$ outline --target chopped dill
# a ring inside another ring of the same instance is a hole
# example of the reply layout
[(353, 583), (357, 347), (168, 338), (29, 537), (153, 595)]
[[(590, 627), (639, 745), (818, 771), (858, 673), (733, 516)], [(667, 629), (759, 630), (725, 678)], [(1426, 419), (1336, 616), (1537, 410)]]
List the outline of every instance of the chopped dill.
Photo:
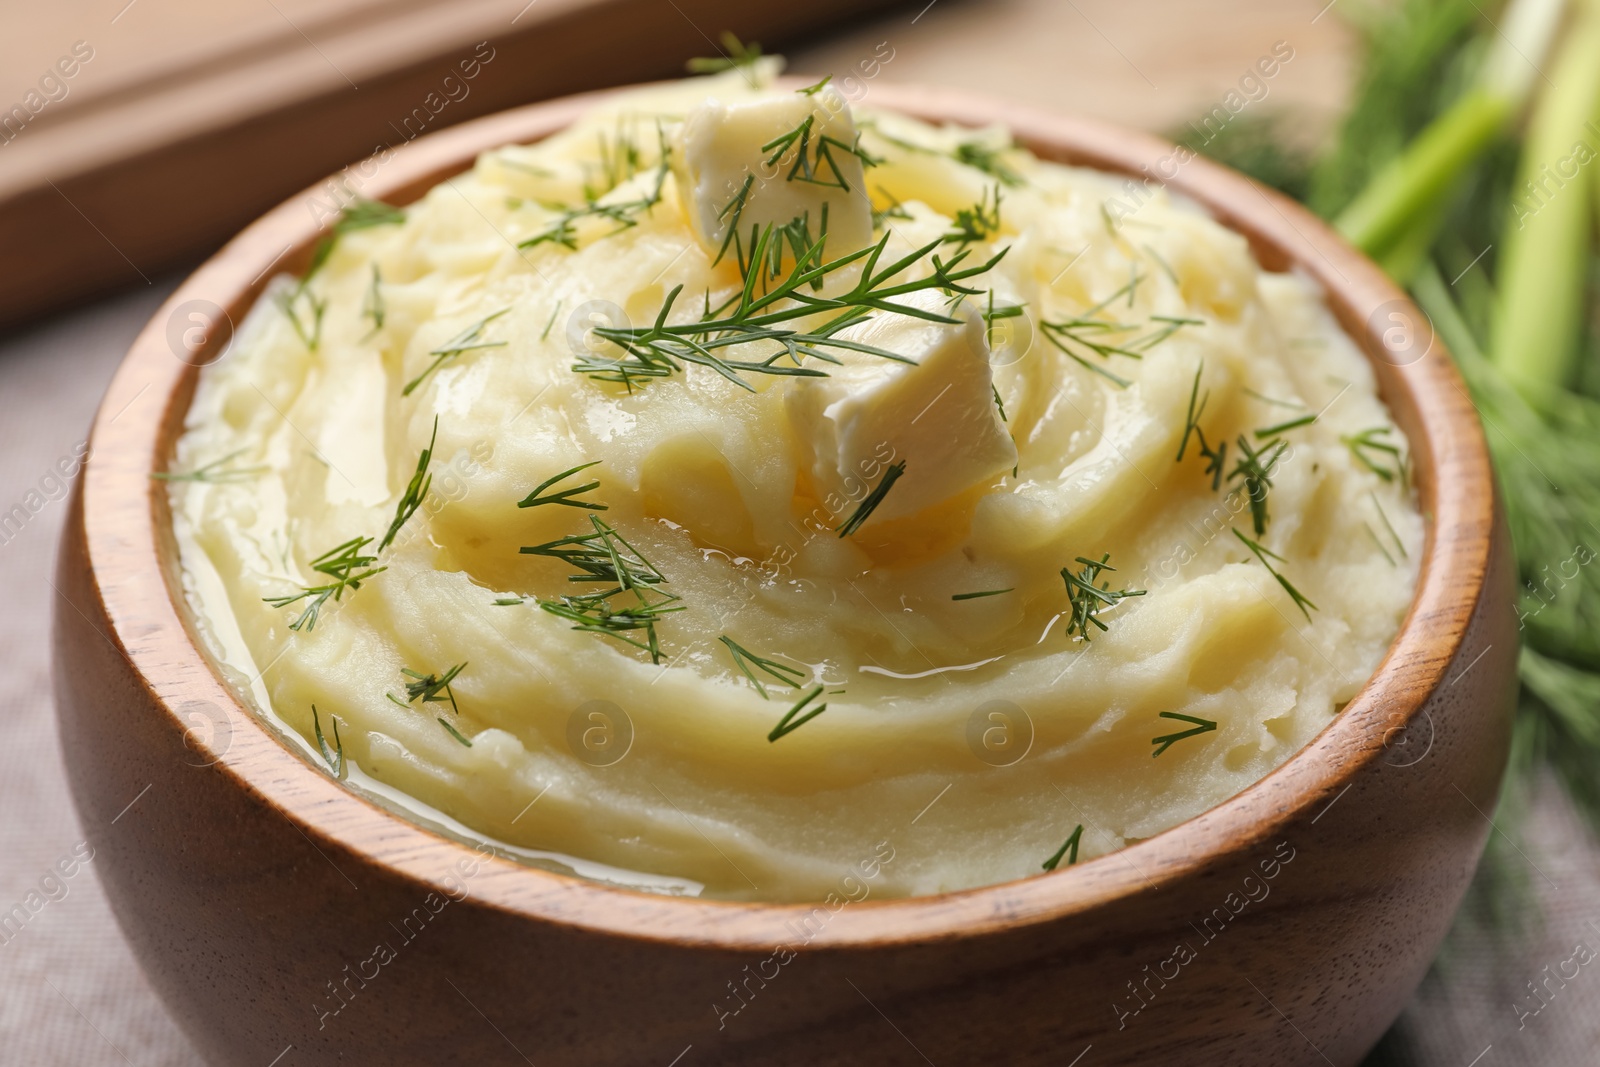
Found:
[(275, 607), (287, 607), (303, 600), (309, 601), (298, 617), (289, 624), (292, 631), (314, 630), (321, 610), (329, 600), (340, 601), (345, 590), (358, 591), (362, 583), (384, 571), (386, 567), (372, 567), (378, 556), (364, 553), (365, 548), (373, 539), (369, 537), (360, 537), (349, 540), (310, 562), (313, 570), (330, 578), (329, 582), (304, 588), (297, 594), (278, 597), (264, 597), (264, 601)]
[(564, 301), (559, 299), (553, 310), (550, 318), (540, 336), (540, 340), (543, 341), (547, 339), (554, 325)]
[(1393, 429), (1388, 426), (1378, 426), (1350, 435), (1341, 435), (1340, 439), (1347, 447), (1358, 463), (1386, 482), (1393, 482), (1402, 473), (1403, 459), (1400, 446), (1386, 439)]
[(685, 65), (688, 72), (696, 74), (716, 74), (732, 69), (752, 67), (762, 56), (761, 45), (756, 42), (744, 43), (730, 31), (724, 31), (720, 36), (721, 43), (727, 54), (715, 57), (698, 57), (689, 59)]
[(429, 445), (421, 451), (412, 477), (396, 508), (395, 516), (375, 551), (381, 553), (392, 544), (402, 528), (421, 506), (431, 487), (432, 476), (428, 472), (437, 437), (438, 417), (435, 416)]
[(893, 485), (903, 474), (906, 468), (906, 461), (902, 460), (888, 466), (881, 481), (861, 502), (850, 516), (836, 529), (841, 539), (857, 532), (886, 497)]
[[(290, 292), (278, 294), (276, 303), (289, 322), (295, 334), (307, 351), (316, 352), (320, 343), (323, 320), (328, 304), (326, 299), (321, 299), (306, 285), (310, 275)], [(297, 308), (303, 301), (308, 307), (309, 323), (303, 320)]]
[(1002, 225), (1001, 212), (1001, 191), (999, 185), (983, 191), (978, 202), (970, 207), (958, 209), (953, 220), (953, 229), (942, 238), (943, 243), (964, 247), (968, 244), (990, 240), (999, 233)]
[(754, 666), (782, 684), (795, 689), (800, 689), (799, 678), (803, 678), (807, 672), (757, 655), (739, 645), (725, 633), (719, 639), (729, 650), (734, 664), (754, 685), (764, 699), (769, 698), (766, 689), (749, 667)]
[(865, 168), (875, 166), (883, 162), (860, 148), (860, 134), (851, 145), (829, 135), (815, 133), (817, 115), (813, 113), (808, 115), (793, 129), (763, 144), (759, 150), (770, 153), (763, 161), (765, 167), (777, 167), (793, 151), (793, 161), (784, 176), (786, 181), (796, 181), (836, 188), (848, 192), (850, 188), (834, 155), (835, 150), (858, 159)]
[(1025, 184), (1024, 178), (1001, 158), (1002, 149), (997, 149), (976, 141), (958, 143), (952, 154), (956, 161), (984, 172), (995, 178), (1004, 185), (1010, 187), (1017, 187)]
[(453, 713), (460, 714), (451, 684), (468, 663), (464, 661), (449, 668), (441, 675), (433, 673), (424, 674), (408, 668), (402, 668), (400, 673), (413, 680), (405, 683), (406, 701), (402, 702), (392, 694), (384, 694), (393, 702), (402, 707), (420, 700), (424, 703), (449, 703)]
[(580, 495), (600, 487), (599, 479), (582, 485), (561, 490), (541, 498), (540, 494), (562, 480), (598, 464), (604, 461), (592, 461), (575, 466), (548, 479), (536, 487), (522, 500), (517, 503), (517, 508), (527, 508), (547, 504), (554, 504), (595, 511), (608, 510), (608, 506), (600, 503), (574, 499)]
[(372, 262), (371, 267), (371, 278), (368, 290), (362, 306), (361, 318), (370, 318), (373, 327), (363, 339), (370, 338), (383, 328), (386, 317), (386, 307), (381, 290), (381, 275), (377, 262)]
[(1086, 641), (1092, 638), (1091, 624), (1103, 632), (1109, 629), (1097, 616), (1101, 610), (1114, 607), (1126, 598), (1146, 595), (1147, 590), (1111, 590), (1108, 582), (1096, 584), (1103, 572), (1116, 572), (1109, 564), (1110, 553), (1105, 553), (1099, 561), (1077, 556), (1075, 561), (1084, 565), (1076, 574), (1068, 567), (1062, 568), (1060, 573), (1068, 593), (1071, 615), (1065, 631), (1068, 638), (1076, 634)]
[(1393, 540), (1398, 551), (1402, 558), (1409, 558), (1404, 543), (1389, 519), (1377, 497), (1376, 493), (1369, 490), (1369, 495), (1385, 529)]
[(824, 691), (824, 686), (818, 685), (798, 701), (769, 733), (767, 738), (770, 744), (792, 732), (824, 712), (829, 705), (823, 703), (801, 714), (802, 710)]
[(1042, 869), (1046, 871), (1052, 871), (1056, 869), (1064, 857), (1069, 866), (1075, 865), (1078, 859), (1079, 846), (1084, 828), (1080, 823), (1058, 850), (1042, 864)]
[(1287, 442), (1275, 438), (1259, 451), (1252, 447), (1247, 437), (1241, 433), (1236, 440), (1240, 455), (1228, 479), (1240, 483), (1233, 489), (1245, 493), (1251, 512), (1254, 531), (1258, 537), (1264, 534), (1269, 520), (1268, 507), (1268, 494), (1273, 484), (1271, 479), (1277, 463), (1288, 447)]
[(1217, 722), (1177, 712), (1160, 712), (1159, 717), (1176, 720), (1193, 724), (1191, 728), (1152, 739), (1152, 744), (1157, 746), (1151, 756), (1156, 758), (1180, 740), (1217, 730)]
[(473, 743), (470, 739), (466, 738), (455, 726), (443, 717), (438, 717), (436, 720), (454, 739), (466, 747), (472, 747)]
[[(605, 194), (596, 190), (587, 190), (590, 194), (584, 203), (576, 207), (562, 208), (558, 205), (548, 205), (559, 213), (542, 231), (517, 243), (519, 249), (533, 248), (543, 244), (557, 244), (574, 251), (579, 247), (576, 223), (586, 219), (603, 219), (616, 224), (615, 229), (601, 236), (611, 236), (638, 225), (639, 216), (651, 211), (661, 200), (664, 184), (670, 169), (670, 152), (663, 129), (658, 124), (659, 158), (653, 187), (642, 196), (632, 200), (603, 204), (598, 199)], [(628, 141), (628, 151), (622, 154), (622, 159), (635, 166), (638, 160), (637, 148)], [(612, 178), (617, 164), (602, 150), (603, 167)]]
[(1288, 593), (1295, 604), (1310, 622), (1309, 609), (1318, 609), (1316, 605), (1307, 598), (1287, 579), (1273, 567), (1269, 559), (1283, 563), (1287, 560), (1249, 538), (1237, 529), (1233, 527), (1233, 533), (1256, 557), (1283, 589)]
[(150, 474), (151, 479), (172, 482), (189, 482), (214, 484), (244, 481), (269, 471), (270, 467), (264, 465), (236, 468), (226, 465), (248, 450), (242, 448), (187, 472), (160, 471)]
[(334, 744), (330, 749), (320, 724), (319, 714), (315, 704), (312, 705), (315, 738), (322, 756), (329, 766), (336, 779), (343, 779), (345, 775), (345, 754), (339, 732), (339, 721), (337, 716), (329, 715), (334, 737)]
[(1311, 413), (1266, 427), (1254, 430), (1254, 435), (1258, 440), (1262, 440), (1276, 437), (1288, 431), (1315, 423), (1319, 417), (1319, 413)]
[(973, 592), (951, 595), (951, 601), (963, 601), (989, 597), (1009, 593), (1014, 591), (1015, 587), (1010, 588)]
[(402, 389), (402, 396), (407, 397), (446, 362), (465, 352), (506, 346), (506, 341), (488, 342), (482, 340), (483, 330), (492, 322), (508, 313), (512, 309), (508, 307), (481, 318), (440, 347), (430, 351), (429, 355), (435, 357), (430, 365)]
[[(574, 623), (573, 629), (608, 636), (650, 653), (653, 664), (662, 661), (655, 625), (665, 614), (684, 610), (679, 597), (654, 587), (667, 583), (665, 576), (617, 531), (594, 514), (589, 515), (593, 532), (561, 538), (536, 546), (521, 547), (520, 553), (559, 559), (581, 572), (568, 577), (568, 582), (605, 584), (610, 587), (593, 593), (562, 596), (555, 600), (538, 600), (541, 610)], [(632, 600), (619, 610), (611, 604), (612, 599), (632, 593)], [(628, 636), (642, 630), (645, 641)]]

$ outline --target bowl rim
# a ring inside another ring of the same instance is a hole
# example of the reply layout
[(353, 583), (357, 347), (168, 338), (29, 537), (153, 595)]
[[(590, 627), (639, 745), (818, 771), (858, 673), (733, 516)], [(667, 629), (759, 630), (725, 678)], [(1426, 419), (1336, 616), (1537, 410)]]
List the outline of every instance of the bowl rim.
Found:
[[(869, 106), (974, 128), (1000, 123), (1040, 156), (1130, 177), (1123, 188), (1132, 197), (1152, 181), (1189, 198), (1248, 241), (1265, 267), (1296, 268), (1322, 286), (1330, 309), (1372, 362), (1384, 400), (1408, 438), (1427, 532), (1413, 601), (1386, 655), (1356, 696), (1313, 739), (1265, 777), (1202, 814), (1117, 852), (1045, 875), (935, 895), (863, 901), (835, 912), (806, 949), (846, 949), (968, 938), (1076, 916), (1114, 901), (1148, 896), (1176, 878), (1194, 876), (1282, 837), (1285, 828), (1337, 802), (1358, 770), (1380, 758), (1411, 723), (1456, 659), (1486, 580), (1495, 507), (1487, 445), (1462, 381), (1440, 341), (1411, 362), (1386, 358), (1384, 330), (1396, 313), (1424, 325), (1427, 319), (1385, 275), (1304, 208), (1249, 179), (1161, 139), (1091, 120), (938, 88), (885, 82), (868, 88)], [(226, 347), (232, 327), (277, 271), (302, 268), (333, 215), (325, 209), (338, 175), (287, 200), (242, 231), (175, 290), (138, 335), (108, 388), (92, 426), (90, 458), (80, 483), (82, 533), (88, 568), (112, 631), (106, 636), (127, 660), (144, 691), (216, 771), (287, 819), (320, 850), (332, 848), (414, 884), (419, 893), (459, 891), (461, 872), (472, 870), (469, 894), (475, 903), (538, 922), (616, 937), (709, 949), (769, 949), (797, 941), (796, 926), (825, 904), (725, 901), (652, 894), (534, 868), (475, 849), (388, 810), (349, 789), (287, 746), (233, 695), (186, 623), (163, 482), (149, 476), (164, 468), (191, 398), (200, 363)], [(533, 142), (560, 130), (590, 108), (638, 85), (506, 110), (384, 150), (341, 173), (366, 196), (404, 204), (471, 165), (479, 152), (505, 144)], [(179, 341), (195, 307), (224, 310), (194, 354)]]

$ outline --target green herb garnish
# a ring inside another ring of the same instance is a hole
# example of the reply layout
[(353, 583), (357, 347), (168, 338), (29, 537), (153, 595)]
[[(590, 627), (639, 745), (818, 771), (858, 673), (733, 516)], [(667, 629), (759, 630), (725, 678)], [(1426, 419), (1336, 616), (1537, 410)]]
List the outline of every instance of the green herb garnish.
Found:
[(431, 673), (425, 674), (403, 667), (401, 673), (412, 680), (405, 684), (407, 700), (403, 703), (391, 694), (385, 694), (393, 702), (401, 706), (419, 701), (441, 703), (448, 702), (453, 712), (459, 715), (459, 709), (454, 696), (451, 684), (468, 663), (464, 661), (449, 668), (442, 675)]
[(472, 747), (472, 741), (464, 736), (455, 726), (443, 717), (438, 717), (436, 720), (453, 738), (466, 747)]
[(718, 639), (728, 647), (735, 666), (752, 682), (765, 700), (768, 694), (762, 683), (749, 668), (753, 666), (767, 674), (773, 679), (794, 689), (800, 689), (799, 678), (803, 678), (806, 672), (796, 668), (761, 657), (740, 646), (730, 637), (724, 634)]
[(1263, 440), (1276, 437), (1290, 430), (1315, 423), (1319, 417), (1319, 413), (1311, 413), (1263, 428), (1254, 430), (1254, 436), (1259, 440)]
[(554, 504), (595, 511), (608, 510), (608, 506), (601, 503), (577, 500), (576, 497), (599, 487), (601, 483), (597, 479), (583, 485), (566, 489), (541, 497), (542, 493), (557, 483), (577, 473), (599, 464), (604, 461), (591, 461), (571, 468), (545, 480), (516, 505), (521, 509), (547, 504)]
[(730, 31), (725, 31), (719, 37), (728, 54), (716, 57), (696, 57), (687, 61), (686, 68), (691, 74), (714, 74), (741, 67), (750, 68), (762, 57), (761, 45), (756, 42), (744, 43)]
[(1046, 871), (1056, 870), (1061, 861), (1065, 857), (1069, 866), (1073, 865), (1077, 862), (1079, 845), (1084, 828), (1080, 823), (1059, 849), (1042, 864), (1042, 869)]
[(1387, 425), (1367, 429), (1351, 435), (1341, 435), (1340, 439), (1347, 447), (1357, 462), (1385, 482), (1393, 482), (1400, 471), (1402, 463), (1402, 454), (1399, 446), (1386, 439), (1393, 429)]
[[(763, 295), (756, 295), (757, 271), (750, 271), (732, 312), (690, 323), (667, 324), (682, 285), (670, 291), (652, 325), (641, 327), (596, 327), (593, 334), (620, 346), (627, 358), (584, 356), (572, 369), (596, 380), (621, 383), (628, 386), (680, 372), (687, 362), (709, 367), (736, 384), (754, 391), (740, 374), (753, 373), (794, 376), (825, 376), (824, 372), (798, 365), (806, 355), (839, 364), (824, 348), (858, 351), (902, 362), (911, 362), (894, 352), (837, 338), (836, 333), (877, 311), (955, 325), (957, 319), (893, 301), (897, 297), (934, 288), (976, 296), (981, 290), (961, 287), (960, 282), (992, 269), (1004, 256), (1006, 249), (975, 267), (959, 268), (969, 253), (961, 250), (946, 263), (934, 253), (942, 241), (937, 240), (880, 269), (878, 263), (892, 234), (887, 234), (876, 244), (824, 263), (821, 239), (800, 255), (786, 277)], [(803, 289), (863, 259), (859, 279), (850, 290), (831, 296), (819, 296)], [(764, 362), (724, 360), (716, 354), (719, 349), (762, 341), (773, 341), (779, 349)], [(891, 280), (931, 254), (933, 270), (927, 277), (895, 283)], [(827, 311), (837, 313), (823, 325), (809, 330), (787, 329), (784, 324)], [(761, 231), (751, 261), (760, 262), (777, 232), (770, 225)], [(781, 366), (776, 362), (787, 355), (793, 365)]]
[(824, 712), (828, 705), (823, 703), (801, 714), (808, 704), (823, 693), (824, 686), (818, 685), (796, 703), (769, 733), (767, 738), (770, 744), (792, 732)]
[(1236, 440), (1240, 455), (1229, 478), (1240, 483), (1234, 488), (1246, 495), (1251, 512), (1254, 531), (1258, 537), (1264, 534), (1269, 519), (1268, 508), (1268, 494), (1273, 484), (1271, 479), (1277, 463), (1289, 445), (1280, 439), (1270, 442), (1259, 451), (1252, 447), (1247, 437), (1241, 433)]
[(973, 592), (951, 595), (951, 601), (963, 601), (1005, 594), (1014, 591), (1014, 587), (1010, 588)]
[[(1001, 190), (996, 186), (991, 190), (987, 189), (981, 194), (979, 202), (967, 208), (958, 209), (950, 232), (943, 237), (942, 242), (963, 247), (968, 244), (989, 240), (999, 233), (1002, 224), (1001, 215)], [(992, 190), (992, 201), (989, 195)]]
[(1178, 741), (1216, 730), (1217, 722), (1181, 713), (1171, 712), (1159, 712), (1160, 717), (1186, 722), (1194, 724), (1192, 728), (1152, 739), (1152, 744), (1157, 746), (1152, 756), (1157, 757)]
[(269, 471), (270, 467), (261, 465), (239, 468), (231, 468), (226, 465), (248, 450), (239, 449), (223, 457), (186, 472), (173, 472), (169, 471), (153, 472), (150, 477), (157, 480), (172, 482), (222, 483), (243, 481)]
[(340, 601), (345, 590), (356, 591), (366, 581), (388, 568), (371, 566), (378, 556), (365, 554), (364, 549), (373, 539), (369, 537), (358, 537), (344, 543), (311, 561), (312, 570), (331, 578), (330, 582), (302, 588), (301, 592), (287, 596), (262, 598), (273, 607), (286, 607), (305, 599), (310, 602), (290, 625), (292, 631), (313, 630), (322, 609), (329, 600)]
[[(653, 587), (667, 583), (665, 576), (617, 531), (595, 515), (590, 515), (593, 532), (561, 538), (541, 545), (522, 547), (519, 552), (561, 560), (580, 572), (569, 577), (568, 582), (607, 584), (610, 588), (597, 592), (538, 601), (542, 610), (575, 623), (574, 629), (609, 636), (650, 653), (653, 663), (660, 663), (661, 654), (655, 626), (663, 615), (684, 609), (677, 596)], [(613, 598), (631, 594), (632, 600), (619, 610), (611, 604)], [(643, 643), (627, 635), (639, 631), (646, 635)]]
[(312, 704), (315, 740), (323, 757), (328, 764), (336, 779), (343, 779), (345, 775), (345, 756), (339, 732), (339, 722), (337, 716), (330, 716), (334, 738), (334, 746), (330, 749), (320, 725), (320, 719), (316, 705)]
[(1006, 186), (1017, 187), (1025, 184), (1023, 177), (1001, 159), (1001, 150), (990, 147), (980, 142), (973, 141), (958, 144), (953, 152), (953, 158), (957, 161), (993, 176)]
[[(859, 133), (852, 145), (826, 134), (815, 134), (816, 117), (814, 113), (806, 116), (797, 127), (763, 144), (759, 150), (770, 153), (763, 161), (765, 167), (776, 167), (793, 150), (793, 161), (784, 177), (788, 181), (798, 181), (849, 191), (849, 186), (834, 155), (835, 150), (857, 158), (867, 168), (883, 162), (861, 149)], [(824, 172), (832, 175), (830, 180)]]
[(375, 261), (371, 266), (371, 278), (369, 288), (362, 306), (361, 317), (371, 319), (373, 327), (365, 337), (369, 338), (383, 328), (386, 316), (386, 307), (381, 290), (381, 273)]
[(1076, 561), (1084, 566), (1074, 574), (1069, 567), (1062, 568), (1060, 574), (1066, 586), (1072, 613), (1065, 631), (1068, 638), (1076, 634), (1087, 641), (1093, 636), (1089, 628), (1092, 624), (1103, 632), (1109, 629), (1097, 616), (1101, 610), (1114, 607), (1126, 598), (1146, 595), (1147, 590), (1110, 590), (1108, 581), (1095, 585), (1102, 573), (1116, 571), (1109, 564), (1110, 553), (1105, 553), (1099, 561), (1077, 556)]
[(438, 420), (435, 416), (429, 445), (420, 452), (414, 473), (397, 505), (395, 516), (375, 551), (381, 553), (392, 544), (402, 528), (421, 506), (431, 487), (431, 476), (428, 472), (437, 436)]
[(1273, 567), (1268, 557), (1281, 563), (1287, 562), (1284, 558), (1252, 540), (1234, 527), (1233, 532), (1240, 541), (1244, 543), (1280, 585), (1291, 597), (1295, 604), (1303, 612), (1309, 623), (1310, 619), (1309, 609), (1318, 609), (1316, 605), (1307, 598), (1279, 572)]
[(512, 309), (508, 307), (481, 318), (458, 334), (444, 345), (429, 352), (435, 358), (426, 369), (403, 388), (401, 395), (407, 397), (447, 361), (465, 352), (506, 346), (506, 341), (488, 342), (481, 340), (484, 329), (492, 322), (508, 313)]
[(888, 466), (881, 481), (861, 502), (850, 516), (837, 529), (840, 538), (850, 536), (857, 532), (887, 495), (894, 484), (904, 473), (907, 461), (902, 460)]

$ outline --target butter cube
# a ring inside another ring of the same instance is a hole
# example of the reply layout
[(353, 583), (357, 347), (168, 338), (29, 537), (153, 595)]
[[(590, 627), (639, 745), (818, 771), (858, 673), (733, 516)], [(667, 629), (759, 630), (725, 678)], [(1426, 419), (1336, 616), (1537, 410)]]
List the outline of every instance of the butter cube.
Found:
[(881, 479), (885, 466), (904, 461), (904, 472), (868, 520), (868, 524), (915, 514), (1013, 469), (1018, 454), (996, 408), (983, 318), (966, 300), (951, 310), (945, 295), (934, 289), (907, 295), (898, 302), (961, 320), (951, 325), (880, 311), (869, 320), (841, 331), (837, 337), (890, 351), (915, 361), (911, 365), (865, 353), (835, 350), (846, 365), (826, 367), (828, 378), (795, 378), (787, 385), (786, 412), (800, 448), (802, 465), (808, 470), (824, 504), (837, 515), (847, 515)]
[(808, 215), (811, 239), (819, 237), (823, 208), (827, 206), (827, 257), (832, 258), (864, 248), (872, 242), (872, 206), (865, 186), (863, 161), (854, 152), (857, 136), (848, 102), (829, 85), (811, 95), (787, 91), (729, 104), (710, 98), (687, 115), (680, 133), (680, 186), (686, 194), (686, 211), (698, 239), (713, 258), (721, 253), (734, 225), (746, 256), (753, 226), (783, 226)]

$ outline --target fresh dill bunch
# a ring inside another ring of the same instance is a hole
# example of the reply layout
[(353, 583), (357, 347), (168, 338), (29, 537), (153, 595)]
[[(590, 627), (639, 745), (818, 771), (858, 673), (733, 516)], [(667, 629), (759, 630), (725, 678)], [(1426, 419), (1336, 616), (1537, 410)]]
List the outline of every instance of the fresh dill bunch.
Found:
[(1214, 721), (1181, 713), (1164, 711), (1159, 713), (1159, 717), (1176, 720), (1192, 724), (1191, 728), (1151, 739), (1156, 748), (1152, 753), (1152, 757), (1158, 757), (1174, 744), (1182, 740), (1205, 733), (1215, 731), (1218, 724)]
[(729, 636), (725, 634), (718, 639), (729, 649), (735, 667), (753, 684), (764, 699), (768, 699), (768, 694), (763, 684), (751, 670), (752, 666), (765, 673), (778, 682), (795, 689), (801, 688), (798, 679), (805, 677), (805, 671), (755, 654), (738, 644)]
[(860, 503), (852, 513), (836, 530), (841, 539), (855, 534), (887, 496), (895, 483), (904, 473), (906, 468), (906, 460), (901, 460), (886, 467), (883, 477), (878, 484)]
[[(777, 168), (792, 153), (792, 162), (784, 176), (786, 181), (796, 181), (836, 188), (848, 192), (850, 188), (834, 155), (835, 151), (856, 157), (866, 169), (883, 162), (860, 148), (860, 134), (850, 145), (830, 135), (815, 133), (817, 115), (808, 114), (794, 129), (772, 139), (761, 146), (760, 150), (769, 154), (763, 162), (764, 167)], [(823, 83), (800, 92), (817, 92)]]
[(1244, 544), (1291, 598), (1294, 603), (1310, 622), (1310, 610), (1319, 610), (1315, 604), (1306, 597), (1285, 577), (1271, 564), (1273, 560), (1282, 563), (1288, 562), (1282, 557), (1248, 537), (1236, 528), (1232, 528), (1234, 535)]
[(559, 473), (539, 484), (522, 500), (517, 503), (517, 508), (526, 508), (548, 504), (553, 504), (595, 511), (608, 510), (608, 506), (601, 503), (580, 500), (576, 498), (599, 487), (601, 483), (597, 479), (582, 485), (561, 490), (546, 496), (541, 496), (545, 491), (560, 482), (580, 472), (603, 462), (598, 460), (581, 464)]
[(1065, 633), (1068, 638), (1076, 634), (1088, 642), (1092, 636), (1091, 625), (1103, 632), (1110, 628), (1097, 616), (1100, 611), (1117, 606), (1123, 599), (1146, 595), (1147, 590), (1110, 590), (1108, 581), (1096, 584), (1103, 572), (1116, 572), (1109, 564), (1110, 553), (1105, 553), (1098, 561), (1078, 556), (1075, 561), (1083, 565), (1076, 574), (1068, 567), (1061, 568), (1060, 574), (1066, 586), (1071, 612)]
[(248, 449), (240, 449), (189, 471), (179, 472), (167, 471), (153, 472), (150, 477), (156, 480), (171, 482), (187, 482), (216, 484), (246, 481), (270, 470), (269, 466), (228, 467), (230, 462), (245, 453)]
[(506, 346), (506, 341), (487, 342), (482, 340), (483, 332), (489, 324), (510, 312), (511, 308), (507, 307), (481, 318), (441, 346), (428, 353), (435, 358), (423, 372), (406, 384), (402, 390), (402, 397), (408, 397), (446, 362), (465, 352)]
[(385, 534), (379, 543), (376, 552), (381, 553), (392, 544), (402, 528), (421, 506), (431, 487), (432, 477), (429, 470), (437, 438), (438, 420), (435, 416), (429, 445), (421, 451), (412, 477), (397, 506), (395, 515)]
[(401, 706), (420, 701), (424, 703), (448, 703), (454, 713), (459, 714), (459, 708), (453, 693), (452, 683), (468, 663), (464, 661), (449, 668), (442, 674), (416, 672), (409, 668), (402, 668), (400, 673), (412, 680), (405, 683), (406, 701), (402, 702), (392, 694), (384, 694), (393, 702)]
[(1041, 870), (1050, 871), (1056, 870), (1063, 858), (1066, 858), (1068, 866), (1075, 865), (1078, 859), (1079, 846), (1084, 829), (1083, 825), (1079, 824), (1058, 850), (1041, 865)]
[(311, 561), (312, 570), (329, 578), (328, 582), (305, 587), (297, 594), (263, 598), (264, 602), (276, 607), (287, 607), (304, 600), (308, 602), (298, 617), (289, 624), (292, 631), (313, 631), (321, 611), (329, 600), (340, 601), (346, 589), (355, 592), (365, 582), (388, 568), (371, 566), (377, 562), (377, 554), (366, 554), (365, 548), (373, 539), (369, 537), (358, 537), (350, 540)]
[[(821, 239), (800, 254), (784, 279), (763, 294), (756, 294), (757, 271), (750, 271), (731, 311), (720, 310), (694, 322), (668, 324), (682, 284), (670, 291), (651, 326), (595, 328), (594, 334), (622, 348), (625, 358), (585, 356), (572, 369), (595, 380), (625, 384), (630, 390), (647, 381), (681, 372), (687, 363), (705, 366), (745, 389), (755, 389), (741, 377), (747, 373), (809, 377), (826, 376), (824, 371), (799, 365), (808, 355), (836, 365), (841, 361), (825, 349), (851, 350), (908, 363), (909, 359), (884, 349), (836, 337), (837, 332), (877, 311), (955, 325), (959, 320), (894, 301), (895, 297), (931, 289), (976, 296), (982, 291), (962, 286), (961, 282), (991, 270), (1007, 253), (1004, 249), (980, 264), (963, 268), (969, 250), (958, 251), (947, 263), (935, 253), (943, 240), (936, 240), (883, 267), (877, 266), (892, 235), (887, 233), (874, 245), (824, 262)], [(850, 290), (829, 297), (807, 291), (809, 286), (858, 261), (863, 261), (859, 278)], [(724, 348), (766, 341), (778, 347), (763, 363), (725, 359), (716, 353)], [(777, 231), (770, 226), (761, 230), (751, 261), (760, 262)], [(897, 283), (892, 280), (916, 264), (929, 260), (933, 269), (927, 276)], [(834, 317), (808, 330), (787, 328), (787, 323), (829, 312)], [(792, 361), (786, 366), (776, 362), (786, 356)]]
[(715, 57), (699, 57), (689, 59), (686, 64), (687, 72), (695, 74), (713, 74), (739, 68), (752, 68), (762, 55), (761, 44), (753, 41), (746, 44), (730, 31), (724, 30), (719, 38), (726, 54)]
[(819, 685), (811, 690), (786, 712), (779, 722), (769, 733), (767, 738), (770, 744), (798, 729), (827, 710), (827, 703), (823, 703), (802, 712), (814, 700), (823, 693), (825, 686)]

